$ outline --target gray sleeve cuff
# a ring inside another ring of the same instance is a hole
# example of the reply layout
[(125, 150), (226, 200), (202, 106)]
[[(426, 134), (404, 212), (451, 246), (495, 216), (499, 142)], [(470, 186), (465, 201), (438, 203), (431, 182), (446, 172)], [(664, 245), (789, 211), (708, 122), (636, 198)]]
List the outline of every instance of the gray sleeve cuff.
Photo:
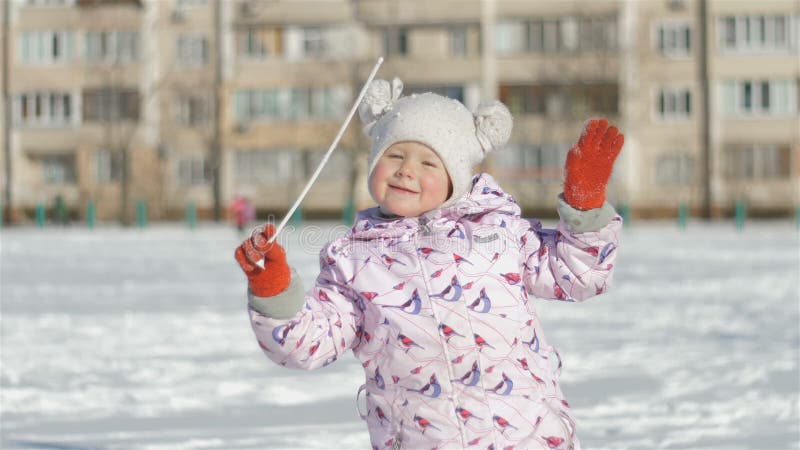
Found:
[(564, 200), (563, 194), (559, 194), (557, 209), (561, 219), (570, 231), (578, 233), (596, 231), (607, 225), (613, 218), (617, 214), (615, 209), (607, 201), (599, 208), (584, 211), (573, 208)]
[(305, 303), (305, 290), (302, 281), (294, 269), (291, 269), (291, 282), (286, 290), (274, 296), (268, 297), (256, 297), (248, 288), (248, 305), (254, 310), (268, 317), (281, 320), (291, 318), (301, 311)]

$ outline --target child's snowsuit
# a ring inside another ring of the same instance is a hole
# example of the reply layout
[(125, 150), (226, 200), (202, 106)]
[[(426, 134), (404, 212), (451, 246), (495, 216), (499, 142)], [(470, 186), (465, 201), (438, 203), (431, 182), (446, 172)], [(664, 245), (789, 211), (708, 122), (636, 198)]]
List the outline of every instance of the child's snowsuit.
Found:
[[(444, 449), (475, 448), (565, 449), (578, 447), (573, 419), (558, 384), (561, 361), (555, 349), (547, 343), (534, 307), (533, 297), (570, 301), (582, 300), (606, 291), (611, 279), (622, 221), (608, 204), (597, 210), (580, 212), (559, 201), (561, 218), (557, 230), (542, 230), (540, 222), (521, 218), (519, 206), (486, 173), (475, 177), (471, 192), (453, 206), (429, 212), (418, 218), (385, 218), (375, 209), (363, 211), (349, 234), (328, 244), (321, 253), (321, 271), (315, 287), (305, 294), (305, 307), (295, 315), (276, 313), (282, 303), (304, 294), (296, 276), (287, 290), (275, 297), (261, 299), (250, 294), (251, 322), (264, 354), (281, 365), (309, 369), (327, 365), (351, 348), (366, 370), (366, 409), (364, 413), (374, 448)], [(599, 231), (575, 233), (571, 231), (586, 214), (604, 214)]]

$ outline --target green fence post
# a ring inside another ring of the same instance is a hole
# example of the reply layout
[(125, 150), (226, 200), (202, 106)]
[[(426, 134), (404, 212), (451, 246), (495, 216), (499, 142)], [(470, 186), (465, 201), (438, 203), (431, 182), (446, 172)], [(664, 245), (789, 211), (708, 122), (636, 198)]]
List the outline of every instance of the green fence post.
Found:
[(796, 219), (796, 227), (799, 231), (800, 229), (800, 206), (797, 206), (795, 211)]
[(349, 226), (353, 224), (354, 220), (355, 210), (354, 200), (352, 197), (348, 199), (342, 212), (342, 219), (343, 223)]
[(300, 227), (301, 223), (303, 220), (303, 214), (302, 209), (303, 208), (299, 207), (294, 211), (290, 219), (290, 224), (296, 229)]
[(68, 213), (65, 201), (62, 195), (58, 194), (55, 199), (54, 212), (54, 216), (53, 218), (59, 226), (63, 226), (67, 225), (68, 219)]
[(96, 211), (95, 204), (91, 199), (87, 203), (86, 215), (87, 225), (88, 229), (94, 229), (96, 221)]
[(737, 230), (743, 230), (745, 225), (745, 221), (747, 213), (746, 210), (746, 202), (741, 200), (735, 202), (735, 221)]
[(186, 206), (186, 220), (189, 228), (193, 230), (196, 228), (197, 218), (196, 207), (194, 202), (189, 201)]
[(625, 227), (631, 226), (630, 225), (630, 209), (628, 205), (623, 203), (621, 203), (619, 209), (619, 214), (623, 219), (623, 223)]
[(146, 204), (144, 200), (138, 200), (136, 207), (136, 215), (137, 223), (140, 228), (145, 228), (147, 224), (146, 209)]
[(678, 224), (680, 229), (686, 229), (689, 216), (689, 209), (687, 204), (683, 203), (679, 204), (678, 217)]
[(36, 223), (39, 228), (43, 228), (45, 224), (46, 215), (44, 203), (37, 203), (35, 213)]

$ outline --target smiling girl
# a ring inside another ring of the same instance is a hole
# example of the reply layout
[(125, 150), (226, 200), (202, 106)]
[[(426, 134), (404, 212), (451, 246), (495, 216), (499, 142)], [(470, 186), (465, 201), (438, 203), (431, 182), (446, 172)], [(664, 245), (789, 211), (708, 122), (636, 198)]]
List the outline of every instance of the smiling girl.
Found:
[(512, 117), (500, 102), (480, 106), (474, 114), (457, 101), (430, 93), (401, 97), (402, 83), (396, 79), (391, 83), (378, 79), (371, 86), (359, 110), (372, 144), (369, 160), (369, 190), (378, 207), (361, 211), (349, 234), (328, 244), (321, 252), (320, 272), (314, 287), (307, 291), (287, 264), (283, 248), (267, 242), (275, 228), (266, 226), (236, 249), (236, 258), (248, 278), (249, 311), (254, 334), (267, 357), (281, 365), (311, 370), (330, 364), (351, 350), (364, 366), (366, 409), (360, 415), (367, 421), (373, 448), (446, 449), (476, 448), (579, 449), (575, 420), (558, 384), (562, 361), (556, 349), (548, 343), (535, 310), (534, 298), (579, 301), (605, 292), (610, 287), (622, 220), (605, 200), (605, 189), (615, 160), (623, 144), (623, 136), (605, 120), (589, 121), (578, 143), (568, 152), (563, 196), (556, 199), (560, 220), (555, 230), (544, 229), (538, 220), (521, 218), (519, 205), (488, 174), (472, 172), (488, 153), (504, 146), (511, 133)]

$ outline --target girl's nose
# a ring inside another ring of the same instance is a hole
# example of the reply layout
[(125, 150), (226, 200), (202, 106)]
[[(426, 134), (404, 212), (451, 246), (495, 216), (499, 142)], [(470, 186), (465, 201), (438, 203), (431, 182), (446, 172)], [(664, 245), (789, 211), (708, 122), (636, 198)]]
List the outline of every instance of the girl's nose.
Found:
[(398, 177), (401, 177), (414, 178), (414, 174), (413, 170), (408, 163), (405, 162), (398, 168), (396, 173)]

